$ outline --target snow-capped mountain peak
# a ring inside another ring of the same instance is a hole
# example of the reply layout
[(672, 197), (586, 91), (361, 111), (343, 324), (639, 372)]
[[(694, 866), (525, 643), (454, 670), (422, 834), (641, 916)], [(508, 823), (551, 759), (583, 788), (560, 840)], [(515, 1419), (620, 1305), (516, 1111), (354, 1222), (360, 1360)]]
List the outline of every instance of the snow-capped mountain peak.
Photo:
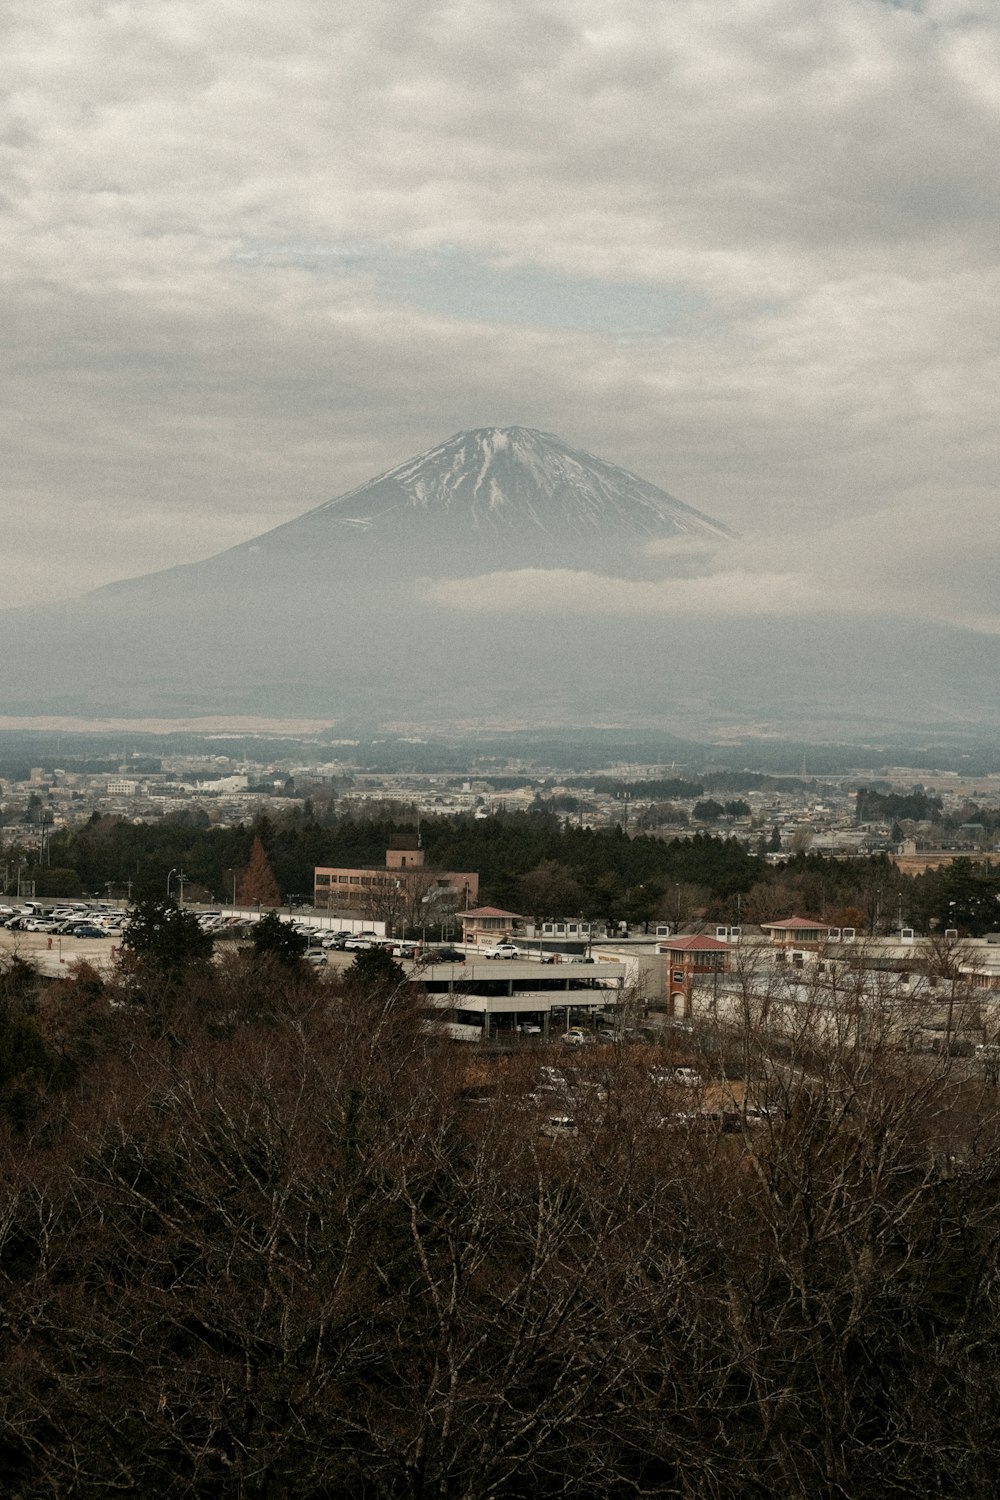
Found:
[(553, 540), (606, 533), (641, 540), (688, 534), (719, 538), (733, 536), (727, 528), (624, 469), (569, 446), (553, 435), (518, 426), (464, 431), (310, 513), (309, 519), (353, 528), (393, 526), (418, 517), (446, 521), (466, 532), (540, 531)]

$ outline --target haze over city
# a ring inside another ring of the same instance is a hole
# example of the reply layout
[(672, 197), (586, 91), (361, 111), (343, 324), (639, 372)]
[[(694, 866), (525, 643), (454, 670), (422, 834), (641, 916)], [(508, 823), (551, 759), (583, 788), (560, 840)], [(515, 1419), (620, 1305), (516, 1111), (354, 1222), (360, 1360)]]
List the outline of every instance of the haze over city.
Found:
[[(112, 580), (204, 557), (289, 520), (465, 428), (523, 423), (623, 466), (741, 535), (740, 557), (707, 566), (706, 597), (764, 616), (866, 610), (996, 632), (995, 432), (999, 18), (985, 3), (773, 0), (720, 7), (653, 3), (367, 6), (362, 14), (298, 3), (94, 8), (72, 0), (56, 8), (8, 10), (3, 303), (11, 354), (6, 383), (8, 451), (1, 497), (7, 607), (65, 598)], [(630, 611), (689, 613), (693, 597), (662, 585), (632, 597)], [(587, 604), (593, 584), (560, 578), (560, 598)]]

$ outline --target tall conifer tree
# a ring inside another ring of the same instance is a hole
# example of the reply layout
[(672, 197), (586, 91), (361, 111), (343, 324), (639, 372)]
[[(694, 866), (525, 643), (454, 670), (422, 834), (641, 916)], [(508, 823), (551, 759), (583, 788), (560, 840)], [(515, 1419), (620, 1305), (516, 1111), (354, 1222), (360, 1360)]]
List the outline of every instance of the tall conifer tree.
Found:
[(254, 838), (248, 866), (244, 872), (238, 890), (238, 902), (244, 905), (259, 904), (263, 907), (275, 907), (281, 905), (281, 893), (259, 836)]

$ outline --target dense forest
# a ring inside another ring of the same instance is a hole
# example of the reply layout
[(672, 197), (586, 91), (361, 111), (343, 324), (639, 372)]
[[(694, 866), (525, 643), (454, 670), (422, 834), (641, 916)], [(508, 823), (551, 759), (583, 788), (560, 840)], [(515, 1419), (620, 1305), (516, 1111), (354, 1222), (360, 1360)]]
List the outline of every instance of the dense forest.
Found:
[[(420, 820), (419, 835), (429, 866), (480, 873), (482, 899), (537, 919), (587, 916), (643, 927), (655, 920), (674, 923), (761, 922), (795, 913), (878, 933), (904, 922), (922, 931), (948, 926), (977, 936), (1000, 926), (1000, 872), (987, 864), (968, 860), (915, 877), (904, 876), (884, 855), (841, 860), (803, 851), (774, 866), (766, 861), (767, 838), (751, 849), (734, 838), (700, 833), (668, 840), (647, 834), (627, 835), (622, 828), (592, 829), (543, 808), (488, 817), (426, 817)], [(382, 865), (388, 845), (417, 837), (416, 816), (406, 807), (374, 818), (307, 805), (230, 828), (213, 827), (204, 813), (179, 813), (150, 824), (95, 814), (82, 828), (51, 837), (46, 866), (26, 868), (40, 895), (99, 894), (120, 898), (148, 889), (164, 890), (170, 873), (182, 871), (194, 896), (210, 902), (230, 902), (249, 861), (254, 837), (260, 838), (284, 899), (311, 899), (316, 864)]]
[[(663, 1044), (591, 1048), (574, 1066), (575, 1125), (559, 1139), (543, 1134), (530, 1104), (541, 1058), (569, 1064), (551, 1050), (491, 1059), (430, 1043), (394, 966), (355, 968), (325, 984), (289, 954), (231, 951), (213, 963), (191, 917), (147, 910), (115, 973), (44, 980), (17, 959), (0, 974), (0, 1390), (0, 1490), (21, 1500), (125, 1494), (264, 1500), (287, 1496), (369, 1497), (373, 1500), (619, 1500), (668, 1495), (695, 1500), (996, 1494), (1000, 1384), (1000, 1145), (995, 1087), (944, 1059), (901, 1057), (880, 1014), (817, 1032), (804, 1014), (776, 1061), (763, 1013), (748, 1006), (740, 1024)], [(685, 1062), (755, 1101), (724, 1125), (696, 1108), (692, 1091), (664, 1086), (659, 1063)]]

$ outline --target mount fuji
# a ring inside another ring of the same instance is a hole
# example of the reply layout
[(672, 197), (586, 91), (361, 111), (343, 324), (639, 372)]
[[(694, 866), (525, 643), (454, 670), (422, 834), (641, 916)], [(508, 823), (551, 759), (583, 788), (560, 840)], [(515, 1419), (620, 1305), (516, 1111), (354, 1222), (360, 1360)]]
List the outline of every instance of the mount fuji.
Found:
[[(804, 730), (968, 721), (970, 695), (987, 702), (1000, 665), (996, 642), (948, 628), (804, 614), (799, 618), (742, 617), (731, 599), (719, 616), (629, 611), (631, 586), (668, 587), (722, 549), (739, 556), (739, 542), (726, 526), (620, 468), (530, 428), (497, 426), (463, 433), (300, 516), (202, 561), (123, 581), (59, 604), (0, 612), (0, 711), (6, 713), (181, 717), (230, 714), (301, 715), (372, 725), (643, 723), (698, 734), (737, 720)], [(498, 597), (495, 580), (531, 578), (533, 599), (522, 608)], [(565, 615), (553, 604), (569, 580), (576, 603)], [(602, 594), (604, 608), (587, 610), (590, 592)]]
[(471, 540), (472, 550), (501, 547), (511, 555), (537, 555), (534, 549), (545, 542), (557, 548), (578, 542), (593, 551), (612, 540), (635, 544), (675, 536), (733, 537), (727, 528), (625, 470), (568, 446), (555, 436), (520, 427), (467, 431), (248, 544), (257, 547), (300, 547), (307, 536), (312, 544), (342, 545), (353, 535), (378, 535), (388, 541), (403, 537), (456, 547)]

